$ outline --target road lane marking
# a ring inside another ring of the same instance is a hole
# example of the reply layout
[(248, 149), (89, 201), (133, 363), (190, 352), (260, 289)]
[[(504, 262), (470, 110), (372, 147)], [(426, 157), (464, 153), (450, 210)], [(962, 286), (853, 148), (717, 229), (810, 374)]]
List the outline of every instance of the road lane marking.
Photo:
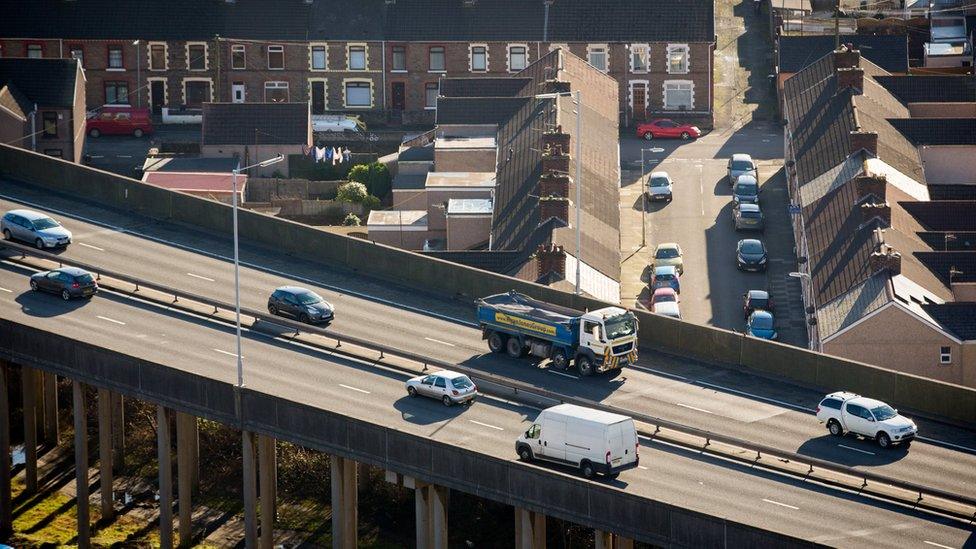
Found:
[(841, 444), (838, 444), (838, 447), (862, 453), (872, 455), (877, 455), (873, 452), (872, 452), (852, 447)]
[(932, 546), (941, 548), (946, 549), (955, 549), (953, 547), (926, 540), (924, 540), (924, 543)]
[(714, 413), (710, 411), (705, 409), (696, 407), (681, 403), (674, 403), (678, 406), (679, 406), (693, 410), (698, 411), (709, 414), (713, 414)]
[(110, 322), (120, 325), (126, 325), (126, 323), (118, 320), (103, 316), (98, 315), (97, 318)]
[(188, 272), (186, 274), (189, 276), (211, 282), (215, 282), (215, 280), (214, 279)]
[(90, 155), (90, 158), (97, 159), (104, 158), (104, 155)]
[(441, 344), (452, 347), (453, 347), (457, 346), (451, 343), (431, 338), (427, 337), (423, 339), (433, 342)]
[(917, 436), (916, 438), (923, 441), (937, 445), (949, 447), (973, 453), (976, 453), (976, 449), (960, 445), (950, 443), (942, 441), (937, 439), (933, 439), (928, 437)]
[(82, 242), (78, 242), (77, 244), (81, 246), (87, 247), (98, 251), (105, 251), (104, 249), (93, 245)]
[(637, 467), (642, 470), (646, 470), (649, 469), (645, 466), (638, 465)]
[(6, 292), (8, 293), (12, 293), (13, 291), (9, 289), (1, 287), (0, 286), (0, 291)]
[(130, 155), (117, 155), (118, 158), (132, 158), (132, 156)]
[(495, 429), (500, 431), (504, 431), (504, 429), (500, 427), (484, 423), (474, 420), (469, 420), (469, 422), (485, 427)]
[(552, 374), (570, 378), (576, 380), (580, 379), (579, 378), (570, 374), (565, 373), (556, 371), (549, 369), (548, 372)]
[(764, 498), (763, 497), (762, 501), (772, 504), (788, 508), (794, 510), (799, 510), (799, 507)]
[(643, 366), (637, 365), (633, 365), (637, 369), (647, 371), (660, 375), (667, 377), (674, 378), (680, 380), (686, 380), (688, 379), (684, 376), (663, 371)]
[(369, 391), (350, 386), (342, 384), (339, 384), (339, 386), (344, 388), (362, 393), (367, 394), (371, 394), (371, 392)]
[(791, 408), (807, 412), (815, 412), (815, 409), (809, 408), (795, 404), (758, 395), (725, 387), (703, 381), (693, 381), (692, 383), (704, 386), (745, 396)]
[(223, 350), (215, 348), (211, 349), (216, 352), (220, 353), (235, 357), (239, 356), (235, 353), (230, 352)]

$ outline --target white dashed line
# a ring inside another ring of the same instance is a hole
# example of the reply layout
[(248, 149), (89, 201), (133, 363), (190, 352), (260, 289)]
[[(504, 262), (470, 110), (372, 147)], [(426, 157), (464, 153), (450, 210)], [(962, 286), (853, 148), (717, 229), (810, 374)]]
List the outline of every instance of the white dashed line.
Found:
[(126, 325), (126, 323), (118, 320), (103, 316), (97, 316), (97, 318), (110, 322), (120, 325)]
[(762, 501), (772, 504), (788, 508), (794, 510), (799, 510), (799, 507), (787, 504), (764, 498)]
[(976, 449), (964, 446), (958, 445), (927, 437), (918, 436), (917, 439), (920, 440), (938, 445), (950, 447), (956, 449), (965, 451), (973, 453), (976, 453)]
[(551, 370), (547, 370), (548, 372), (552, 374), (570, 378), (575, 380), (579, 378), (570, 374), (565, 373), (556, 371), (549, 369)]
[(941, 548), (946, 549), (954, 549), (953, 547), (926, 540), (924, 540), (924, 543), (932, 546)]
[(705, 413), (709, 414), (713, 414), (714, 413), (708, 410), (696, 407), (681, 403), (674, 403), (678, 406)]
[(504, 430), (503, 428), (473, 420), (469, 420), (469, 422), (485, 427), (501, 431), (505, 431)]
[(230, 352), (223, 350), (215, 348), (211, 349), (216, 352), (224, 354), (235, 357), (239, 356), (235, 353)]
[(186, 275), (192, 277), (211, 282), (212, 282), (216, 281), (214, 279), (192, 273), (187, 272)]
[(93, 245), (82, 242), (77, 242), (78, 245), (93, 249), (99, 251), (105, 251), (104, 249)]
[(841, 444), (838, 444), (838, 447), (843, 448), (857, 452), (870, 455), (877, 455), (873, 452), (867, 451), (852, 447)]
[(646, 470), (649, 469), (645, 466), (638, 465), (637, 467), (642, 470)]
[(423, 339), (433, 342), (452, 347), (453, 347), (457, 346), (451, 343), (431, 338), (427, 337)]
[(132, 158), (132, 156), (130, 155), (117, 155), (118, 158)]
[(733, 389), (710, 383), (702, 381), (693, 381), (692, 383), (708, 387), (715, 389), (732, 393), (757, 399), (787, 407), (807, 412), (815, 412), (815, 410), (810, 408), (787, 402)]
[(350, 386), (342, 384), (339, 384), (339, 386), (350, 390), (355, 391), (366, 394), (371, 394), (371, 392), (369, 391)]
[(6, 292), (8, 293), (12, 293), (13, 291), (9, 289), (1, 287), (0, 286), (0, 291)]

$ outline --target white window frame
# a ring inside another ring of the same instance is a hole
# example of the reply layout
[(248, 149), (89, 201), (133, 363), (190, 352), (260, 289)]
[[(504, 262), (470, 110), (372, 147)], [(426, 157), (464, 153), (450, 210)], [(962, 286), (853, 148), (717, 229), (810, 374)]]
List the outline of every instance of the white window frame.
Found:
[(313, 83), (321, 82), (323, 85), (323, 91), (324, 107), (327, 112), (329, 110), (328, 91), (328, 82), (327, 78), (321, 77), (313, 77), (307, 79), (308, 83), (308, 100), (310, 112), (312, 107), (312, 89)]
[[(186, 42), (185, 46), (186, 64), (186, 70), (194, 72), (203, 72), (209, 70), (209, 48), (207, 42), (195, 41), (191, 42)], [(191, 69), (190, 48), (192, 46), (203, 46), (204, 50), (204, 68), (200, 69)]]
[[(690, 48), (688, 44), (668, 44), (666, 51), (666, 69), (669, 74), (688, 74), (690, 71)], [(680, 50), (683, 50), (684, 54), (684, 70), (672, 71), (671, 62), (671, 57), (672, 53)]]
[[(523, 70), (531, 64), (530, 57), (530, 51), (527, 43), (509, 43), (506, 47), (506, 56), (507, 72), (518, 72)], [(513, 48), (523, 48), (525, 52), (525, 66), (515, 70), (512, 66), (512, 52)]]
[[(951, 346), (940, 346), (940, 364), (945, 365), (952, 364), (952, 350)], [(947, 349), (949, 352), (943, 352), (943, 349)]]
[[(610, 61), (609, 48), (607, 44), (587, 44), (587, 63), (601, 72), (608, 73), (610, 69)], [(592, 64), (591, 59), (591, 55), (599, 50), (603, 52), (605, 65), (604, 68), (599, 68)]]
[[(309, 65), (309, 70), (313, 72), (323, 72), (328, 71), (329, 63), (328, 56), (329, 58), (328, 44), (323, 42), (311, 42), (308, 47)], [(324, 62), (325, 66), (321, 68), (314, 68), (314, 48), (323, 48), (324, 52)]]
[[(284, 45), (278, 44), (271, 44), (266, 47), (267, 64), (268, 70), (285, 70), (285, 52)], [(275, 53), (278, 53), (280, 51), (282, 59), (282, 64), (280, 68), (271, 67), (271, 58), (272, 48), (275, 48)]]
[[(391, 46), (390, 53), (390, 59), (391, 73), (403, 74), (408, 72), (406, 68), (407, 64), (407, 44), (403, 43), (399, 43)], [(394, 59), (395, 48), (403, 48), (403, 56), (404, 64), (402, 69), (396, 69), (393, 59)]]
[[(161, 41), (152, 41), (147, 43), (147, 63), (148, 71), (153, 72), (161, 72), (169, 70), (168, 59), (169, 61), (168, 48), (168, 43)], [(154, 46), (163, 46), (164, 58), (164, 67), (161, 69), (154, 69), (152, 63), (152, 52)]]
[[(342, 92), (344, 108), (353, 109), (370, 109), (374, 107), (375, 103), (375, 88), (374, 83), (371, 79), (365, 78), (348, 78), (342, 80)], [(349, 105), (347, 95), (347, 83), (366, 83), (369, 85), (370, 95), (370, 101), (369, 105)]]
[[(489, 48), (487, 43), (474, 43), (469, 45), (469, 72), (476, 73), (486, 73), (490, 71), (489, 56)], [(473, 51), (475, 47), (484, 48), (485, 65), (484, 69), (475, 69), (473, 66)]]
[[(347, 43), (346, 48), (346, 67), (348, 71), (367, 71), (369, 67), (369, 51), (368, 44), (364, 42), (360, 43)], [(351, 49), (354, 47), (362, 47), (364, 52), (364, 63), (363, 68), (360, 69), (351, 67)], [(343, 95), (345, 95), (345, 84), (343, 87)]]
[(664, 110), (673, 111), (680, 111), (681, 109), (677, 107), (669, 107), (667, 101), (668, 85), (686, 85), (690, 86), (690, 98), (691, 104), (685, 111), (693, 111), (695, 103), (695, 89), (694, 82), (690, 80), (665, 80), (662, 84), (662, 102)]
[[(631, 44), (629, 48), (629, 64), (631, 72), (637, 74), (645, 74), (649, 72), (650, 46), (646, 43), (639, 43), (635, 44)], [(639, 52), (643, 52), (639, 55), (643, 58), (643, 69), (636, 68), (634, 64), (634, 58)]]
[[(230, 60), (231, 70), (246, 70), (247, 66), (247, 52), (246, 45), (242, 44), (232, 44), (231, 49)], [(238, 67), (234, 65), (234, 55), (237, 51), (242, 52), (244, 59), (244, 67)]]
[(264, 81), (263, 88), (264, 91), (263, 96), (263, 102), (270, 102), (268, 99), (268, 89), (277, 90), (282, 89), (286, 90), (285, 102), (290, 101), (290, 89), (289, 82), (285, 81)]
[[(447, 66), (447, 47), (442, 44), (432, 44), (427, 47), (428, 59), (428, 73), (439, 74), (447, 74), (446, 64)], [(432, 68), (431, 63), (432, 59), (431, 55), (434, 48), (441, 48), (443, 57), (443, 68), (437, 69)]]
[(187, 105), (187, 82), (209, 82), (209, 88), (210, 102), (214, 102), (214, 90), (213, 79), (210, 77), (184, 77), (182, 80), (182, 104)]

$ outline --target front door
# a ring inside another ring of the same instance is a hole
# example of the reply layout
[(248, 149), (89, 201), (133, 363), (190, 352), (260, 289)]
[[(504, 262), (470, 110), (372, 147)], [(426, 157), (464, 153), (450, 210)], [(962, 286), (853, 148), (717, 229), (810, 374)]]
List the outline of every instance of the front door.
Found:
[(405, 83), (401, 82), (393, 82), (391, 92), (391, 105), (394, 110), (405, 110)]
[(243, 103), (245, 100), (245, 87), (243, 83), (239, 82), (232, 83), (232, 103)]
[(162, 81), (155, 80), (151, 81), (150, 100), (152, 110), (152, 114), (157, 115), (161, 114), (161, 110), (165, 102), (165, 83)]
[(646, 84), (642, 82), (638, 83), (632, 83), (631, 92), (631, 101), (634, 120), (645, 120), (646, 118), (647, 93)]
[(326, 103), (325, 82), (316, 80), (311, 82), (311, 114), (316, 115), (325, 114), (326, 110)]

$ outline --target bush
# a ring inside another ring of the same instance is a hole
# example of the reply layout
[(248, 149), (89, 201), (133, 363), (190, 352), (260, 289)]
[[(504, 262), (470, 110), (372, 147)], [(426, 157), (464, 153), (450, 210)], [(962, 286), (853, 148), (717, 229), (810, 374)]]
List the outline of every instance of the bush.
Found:
[(366, 197), (362, 203), (367, 210), (371, 210), (378, 209), (380, 205), (380, 199), (375, 196), (369, 195), (371, 196)]
[(368, 185), (370, 170), (369, 165), (363, 164), (357, 164), (350, 169), (348, 175), (348, 180), (361, 183), (365, 185)]
[(355, 203), (362, 203), (368, 198), (368, 193), (365, 185), (359, 182), (351, 181), (342, 185), (338, 189), (336, 199), (339, 201)]
[(362, 222), (360, 218), (354, 213), (350, 213), (346, 215), (343, 221), (343, 226), (361, 226)]
[(373, 162), (369, 164), (358, 164), (349, 169), (348, 180), (365, 184), (368, 194), (382, 198), (390, 191), (391, 178), (388, 168), (383, 164), (379, 162)]

